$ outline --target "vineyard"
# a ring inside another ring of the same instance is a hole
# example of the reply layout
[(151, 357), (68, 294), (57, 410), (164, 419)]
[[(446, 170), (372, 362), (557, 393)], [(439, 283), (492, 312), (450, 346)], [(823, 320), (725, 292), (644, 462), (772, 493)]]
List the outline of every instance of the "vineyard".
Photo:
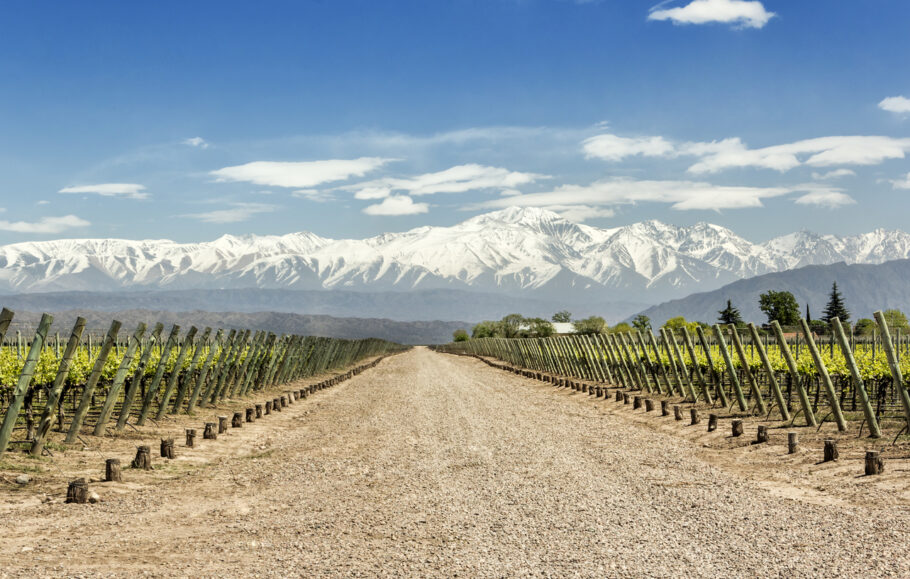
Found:
[(0, 455), (12, 445), (23, 445), (33, 455), (41, 455), (52, 427), (65, 434), (65, 443), (72, 443), (83, 434), (105, 435), (122, 431), (128, 424), (138, 426), (176, 414), (193, 414), (198, 408), (211, 407), (225, 399), (242, 398), (260, 390), (333, 371), (345, 370), (366, 359), (401, 351), (405, 347), (378, 339), (351, 340), (276, 334), (264, 331), (189, 327), (185, 332), (176, 324), (166, 334), (162, 323), (150, 328), (142, 322), (131, 334), (123, 335), (120, 322), (114, 321), (100, 337), (86, 330), (86, 320), (78, 317), (66, 340), (61, 340), (58, 332), (51, 337), (53, 317), (45, 313), (34, 333), (23, 341), (21, 330), (17, 330), (15, 339), (8, 337), (14, 314), (5, 308), (0, 315), (0, 384)]
[(910, 421), (910, 401), (902, 377), (910, 371), (910, 353), (906, 341), (892, 334), (881, 312), (875, 314), (881, 338), (866, 343), (849, 336), (836, 318), (832, 321), (831, 336), (822, 344), (803, 320), (799, 332), (785, 333), (775, 321), (765, 333), (752, 325), (741, 327), (714, 325), (708, 333), (698, 326), (693, 336), (684, 326), (678, 333), (664, 327), (656, 334), (641, 331), (588, 335), (569, 335), (546, 338), (483, 338), (443, 345), (439, 351), (498, 359), (528, 371), (603, 383), (670, 396), (679, 396), (688, 402), (703, 402), (747, 413), (754, 413), (815, 426), (821, 421), (833, 421), (842, 432), (848, 419), (859, 417), (872, 437), (881, 437), (881, 422), (889, 420)]

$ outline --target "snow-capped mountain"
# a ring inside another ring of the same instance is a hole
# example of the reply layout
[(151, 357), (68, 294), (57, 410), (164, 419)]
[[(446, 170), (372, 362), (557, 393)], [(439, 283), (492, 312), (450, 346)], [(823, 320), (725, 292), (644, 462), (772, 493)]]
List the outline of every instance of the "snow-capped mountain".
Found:
[(699, 291), (711, 290), (738, 279), (814, 264), (846, 263), (876, 263), (910, 257), (910, 233), (880, 230), (848, 238), (803, 231), (755, 244), (720, 226), (704, 223), (680, 228), (653, 220), (605, 230), (572, 222), (552, 212), (534, 208), (511, 208), (474, 217), (452, 227), (426, 227), (364, 239), (331, 240), (304, 232), (278, 236), (224, 236), (211, 242), (182, 244), (167, 240), (144, 241), (76, 239), (14, 244), (0, 247), (0, 291), (8, 293), (63, 291), (111, 291), (129, 289), (208, 289), (273, 288), (319, 290), (401, 291), (444, 288), (561, 298), (633, 300), (653, 303)]

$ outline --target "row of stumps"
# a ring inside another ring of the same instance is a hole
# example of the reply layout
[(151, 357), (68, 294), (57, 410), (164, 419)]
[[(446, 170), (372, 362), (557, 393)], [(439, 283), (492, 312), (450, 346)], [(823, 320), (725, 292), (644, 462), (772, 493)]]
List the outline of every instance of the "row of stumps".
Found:
[[(204, 422), (203, 440), (217, 440), (218, 435), (226, 433), (229, 428), (242, 428), (244, 422), (250, 423), (276, 412), (281, 412), (296, 401), (307, 398), (310, 394), (339, 384), (348, 380), (366, 370), (376, 366), (383, 358), (381, 357), (369, 363), (353, 368), (347, 372), (297, 390), (287, 391), (285, 394), (248, 407), (243, 411), (235, 411), (232, 416), (218, 416), (218, 422)], [(66, 503), (83, 504), (89, 502), (96, 502), (98, 496), (90, 492), (86, 478), (80, 478), (68, 483)], [(130, 464), (131, 469), (152, 470), (151, 446), (147, 445), (139, 445), (135, 457)], [(123, 482), (120, 458), (110, 458), (105, 461), (105, 482)], [(160, 439), (160, 458), (172, 459), (176, 457), (173, 437)], [(197, 428), (185, 428), (185, 448), (192, 448), (196, 446)]]
[[(609, 398), (609, 390), (606, 386), (584, 382), (542, 372), (529, 370), (495, 362), (480, 356), (474, 357), (495, 368), (511, 372), (521, 376), (552, 384), (557, 387), (568, 388), (597, 397)], [(631, 404), (634, 410), (644, 407), (646, 413), (655, 411), (655, 401), (644, 396), (631, 394), (617, 389), (615, 393), (615, 401), (625, 404)], [(865, 475), (881, 474), (884, 470), (884, 462), (878, 450), (868, 450), (865, 455)], [(836, 439), (825, 439), (822, 462), (838, 461), (839, 457)], [(769, 442), (769, 434), (767, 425), (758, 425), (756, 439), (752, 444), (760, 444)], [(793, 454), (799, 451), (799, 438), (797, 433), (791, 431), (788, 435), (788, 454)], [(731, 437), (741, 437), (744, 433), (744, 422), (740, 418), (731, 421)], [(702, 423), (698, 408), (689, 407), (690, 426)], [(712, 432), (717, 430), (719, 416), (711, 412), (708, 416), (707, 431)], [(682, 405), (673, 405), (672, 411), (675, 421), (684, 421)], [(670, 400), (660, 400), (661, 416), (665, 417), (670, 415)]]

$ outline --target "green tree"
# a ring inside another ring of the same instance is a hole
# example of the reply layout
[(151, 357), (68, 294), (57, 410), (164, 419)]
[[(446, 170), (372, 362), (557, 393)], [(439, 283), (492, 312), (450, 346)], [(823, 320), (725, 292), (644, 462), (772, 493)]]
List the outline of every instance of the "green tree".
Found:
[(608, 329), (608, 333), (622, 333), (631, 332), (634, 327), (625, 322), (621, 322)]
[(482, 321), (474, 326), (472, 330), (472, 338), (480, 338), (497, 337), (497, 329), (498, 323), (490, 321)]
[(873, 335), (877, 327), (876, 321), (868, 318), (860, 318), (856, 323), (854, 327), (854, 333), (861, 335)]
[(464, 342), (470, 339), (468, 334), (465, 329), (458, 329), (453, 332), (453, 342)]
[(785, 291), (776, 291), (771, 290), (760, 295), (759, 300), (759, 306), (761, 310), (766, 316), (769, 323), (776, 320), (783, 326), (791, 326), (799, 324), (799, 306), (791, 292)]
[(591, 316), (581, 320), (577, 320), (573, 322), (575, 327), (576, 333), (586, 335), (597, 334), (601, 334), (605, 333), (607, 329), (607, 325), (603, 317), (596, 316)]
[(497, 333), (500, 337), (509, 338), (513, 338), (518, 337), (524, 318), (521, 314), (510, 314), (503, 317), (498, 324), (499, 328)]
[(572, 314), (567, 310), (563, 310), (556, 313), (552, 316), (552, 321), (558, 323), (570, 323), (572, 318)]
[(726, 308), (718, 312), (719, 316), (718, 321), (723, 324), (733, 324), (737, 326), (743, 325), (744, 323), (739, 310), (732, 306), (732, 302), (728, 298)]
[(689, 322), (682, 316), (678, 316), (670, 319), (662, 326), (664, 328), (678, 332), (684, 328), (691, 334), (697, 331), (697, 327), (700, 325), (697, 321)]
[(523, 326), (522, 335), (525, 337), (547, 337), (551, 336), (555, 333), (555, 329), (552, 323), (542, 318), (526, 318), (523, 322)]
[(889, 309), (882, 312), (885, 320), (886, 321), (891, 332), (900, 329), (903, 333), (910, 329), (910, 325), (906, 316), (902, 311), (895, 309)]
[(642, 314), (638, 314), (633, 320), (632, 324), (636, 330), (640, 331), (644, 333), (651, 331), (651, 322), (649, 317)]
[(846, 308), (841, 294), (838, 290), (836, 282), (834, 282), (829, 296), (829, 300), (823, 313), (823, 319), (825, 323), (830, 324), (834, 317), (838, 317), (843, 324), (849, 324), (850, 313)]

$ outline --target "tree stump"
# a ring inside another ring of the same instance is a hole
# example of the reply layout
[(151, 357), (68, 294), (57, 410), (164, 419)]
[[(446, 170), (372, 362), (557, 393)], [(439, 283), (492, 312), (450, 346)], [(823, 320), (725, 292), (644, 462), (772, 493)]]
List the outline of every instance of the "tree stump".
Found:
[(287, 396), (288, 404), (291, 405), (295, 400), (295, 395), (293, 391), (289, 391), (288, 393), (287, 391)]
[(793, 454), (797, 452), (798, 448), (798, 433), (788, 433), (788, 454)]
[(152, 470), (150, 450), (150, 446), (147, 445), (137, 446), (137, 452), (135, 457), (130, 466), (135, 469)]
[(173, 459), (175, 458), (174, 445), (174, 438), (168, 438), (166, 439), (161, 439), (160, 446), (160, 454), (162, 458)]
[(654, 403), (652, 399), (645, 399), (645, 408), (646, 412), (650, 412), (654, 410)]
[(669, 402), (666, 400), (661, 400), (661, 415), (664, 416), (669, 416)]
[(266, 401), (264, 407), (264, 413), (265, 415), (269, 415), (271, 413), (272, 403), (271, 401)]
[(696, 425), (700, 423), (700, 418), (698, 413), (698, 409), (693, 407), (694, 408), (690, 408), (690, 414), (691, 420), (690, 425)]
[(288, 406), (288, 404), (286, 396), (281, 396), (280, 399), (280, 408), (282, 408), (282, 409)]
[(255, 404), (255, 418), (257, 419), (262, 418), (263, 414), (263, 405), (261, 404)]
[(194, 447), (194, 443), (196, 435), (196, 429), (185, 429), (186, 439), (186, 446), (190, 448)]
[(742, 420), (732, 420), (732, 437), (738, 437), (742, 435), (744, 431), (743, 422)]
[(218, 416), (218, 434), (222, 434), (226, 432), (228, 428), (228, 416)]
[(246, 422), (253, 422), (255, 419), (255, 409), (253, 408), (246, 408), (245, 413), (245, 418)]
[(824, 441), (823, 462), (837, 461), (839, 457), (839, 453), (837, 447), (836, 440), (832, 439), (827, 439)]
[(642, 397), (640, 396), (634, 396), (633, 401), (633, 409), (637, 409), (641, 408), (642, 404)]
[(676, 421), (681, 421), (682, 419), (682, 411), (680, 406), (678, 405), (674, 405), (673, 408), (674, 413), (674, 417)]
[(716, 430), (718, 425), (718, 418), (717, 414), (709, 414), (708, 424), (707, 428), (708, 432), (712, 432)]
[(272, 409), (275, 411), (282, 411), (282, 408), (281, 403), (279, 398), (274, 398), (272, 404)]
[(66, 503), (85, 504), (88, 498), (88, 486), (86, 481), (83, 477), (69, 482), (67, 492)]
[(628, 393), (623, 393), (623, 403), (625, 404), (629, 404), (630, 402), (630, 397)]
[(243, 414), (240, 412), (234, 412), (232, 417), (231, 424), (231, 428), (241, 428), (243, 421)]
[(865, 475), (876, 475), (881, 474), (884, 470), (883, 460), (880, 456), (880, 451), (867, 451), (865, 457)]
[(623, 399), (623, 394), (621, 391), (617, 390), (615, 394), (615, 401), (618, 402), (622, 401)]
[(122, 482), (121, 465), (120, 459), (116, 458), (106, 459), (105, 468), (105, 481), (110, 482)]
[(209, 440), (217, 440), (217, 424), (213, 422), (207, 422), (204, 429), (203, 438)]
[(757, 434), (756, 443), (767, 443), (769, 439), (768, 428), (764, 425), (759, 425), (757, 430)]

